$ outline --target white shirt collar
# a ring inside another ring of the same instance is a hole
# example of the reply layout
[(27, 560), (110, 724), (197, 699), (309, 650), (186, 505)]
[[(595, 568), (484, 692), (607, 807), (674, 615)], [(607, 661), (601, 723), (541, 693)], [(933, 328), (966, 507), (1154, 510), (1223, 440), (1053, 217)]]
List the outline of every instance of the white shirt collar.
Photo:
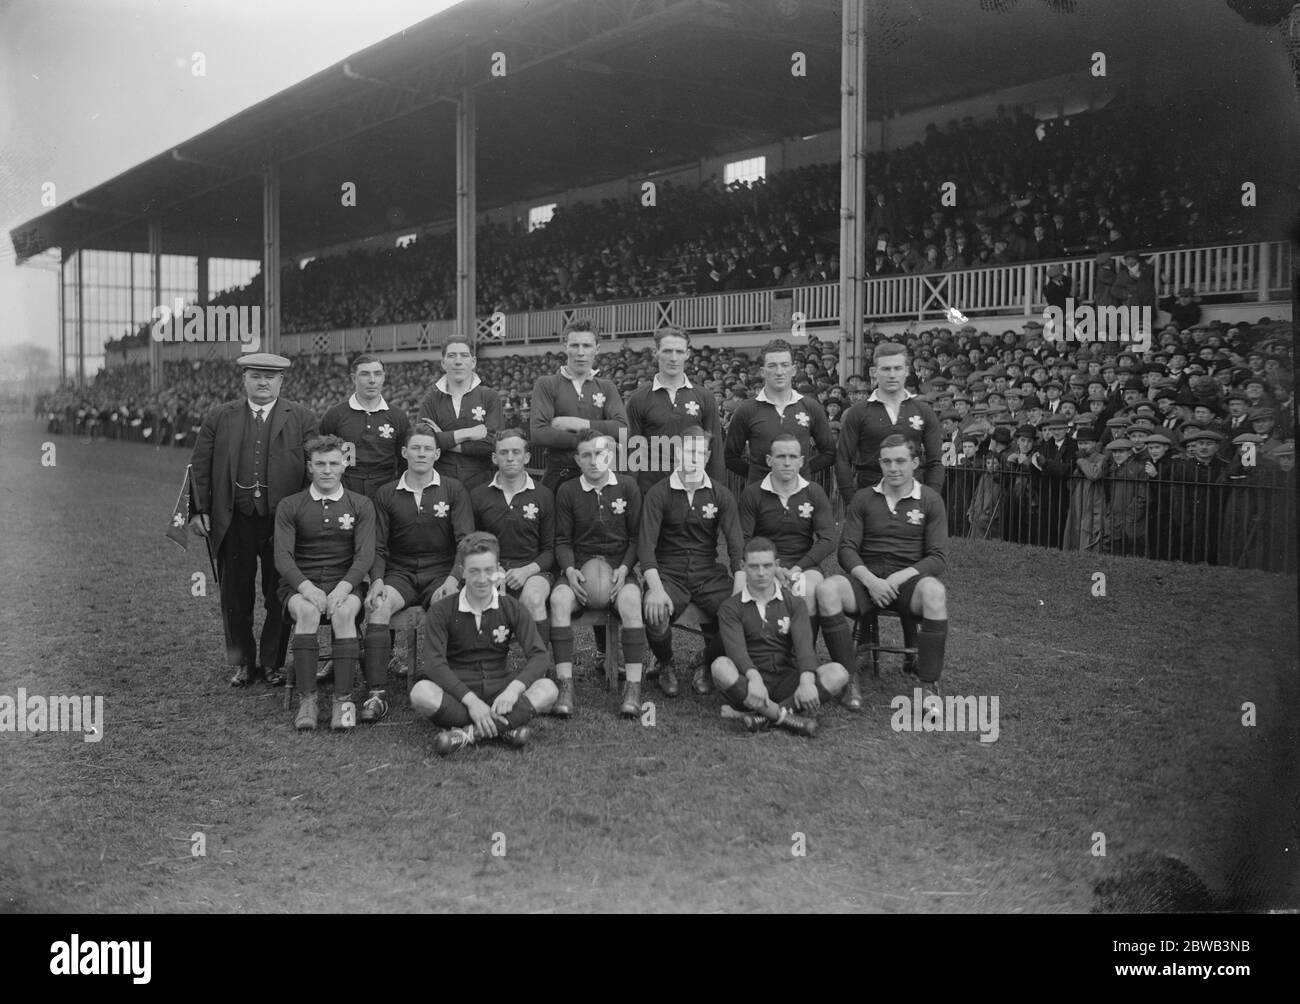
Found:
[(667, 391), (685, 389), (695, 389), (685, 373), (682, 374), (683, 383), (677, 388), (669, 388), (666, 384), (662, 382), (660, 374), (656, 373), (652, 381), (651, 391), (662, 389)]
[(256, 416), (259, 411), (266, 410), (268, 417), (270, 412), (278, 401), (278, 398), (271, 402), (261, 405), (255, 404), (250, 400), (246, 399), (251, 412)]
[(316, 501), (328, 500), (329, 501), (340, 501), (344, 495), (344, 489), (341, 483), (332, 495), (325, 495), (321, 494), (313, 483), (309, 487), (308, 491), (311, 498)]
[(355, 392), (349, 399), (348, 404), (351, 409), (365, 412), (371, 414), (381, 411), (386, 411), (390, 408), (385, 400), (381, 395), (375, 408), (367, 409), (360, 401), (358, 396)]
[[(470, 605), (467, 595), (467, 587), (462, 587), (458, 594), (459, 598), (458, 603), (458, 611), (477, 615), (481, 613)], [(499, 609), (500, 605), (499, 598), (499, 594), (495, 588), (492, 592), (492, 598), (485, 609)]]
[[(757, 603), (756, 599), (750, 592), (747, 585), (743, 585), (740, 596), (742, 603), (752, 602)], [(773, 581), (774, 595), (769, 599), (763, 602), (767, 603), (776, 600), (780, 600), (782, 597), (779, 581)]]
[[(435, 382), (435, 388), (441, 392), (450, 394), (448, 376), (445, 374)], [(468, 386), (464, 392), (467, 393), (479, 386), (482, 382), (478, 375), (474, 372), (471, 376)]]
[[(396, 490), (410, 492), (415, 495), (416, 490), (407, 480), (408, 471), (404, 471), (399, 479)], [(430, 483), (427, 487), (439, 486), (441, 481), (439, 473), (435, 470), (432, 471), (432, 479)]]
[(791, 398), (784, 406), (780, 406), (766, 394), (766, 385), (764, 385), (755, 396), (755, 400), (770, 404), (779, 409), (783, 407), (787, 407), (799, 401), (802, 396), (796, 391), (791, 388)]
[(617, 485), (619, 479), (612, 469), (607, 472), (606, 479), (602, 482), (594, 486), (588, 484), (585, 477), (580, 475), (579, 479), (581, 490), (585, 491), (598, 492), (605, 487)]
[[(879, 397), (877, 395), (878, 388), (874, 388), (866, 400), (869, 402), (878, 402), (884, 404), (885, 402)], [(917, 396), (916, 394), (904, 388), (903, 401)]]
[[(560, 367), (559, 374), (570, 381), (575, 381), (579, 379), (565, 364)], [(584, 379), (594, 379), (599, 372), (599, 368), (592, 368)]]
[[(761, 489), (771, 492), (775, 494), (779, 494), (774, 485), (773, 476), (770, 472), (760, 483)], [(800, 475), (796, 475), (796, 486), (791, 495), (796, 494), (809, 486), (810, 482), (805, 479)]]
[[(680, 473), (680, 469), (675, 469), (670, 475), (669, 482), (671, 487), (678, 490), (686, 490), (686, 487), (681, 478)], [(712, 483), (707, 473), (703, 473), (703, 482), (694, 490), (701, 488), (707, 488), (712, 489)]]
[[(504, 492), (505, 488), (500, 479), (500, 472), (498, 471), (493, 477), (489, 485), (498, 489)], [(523, 490), (534, 490), (536, 486), (531, 476), (525, 473), (525, 481)]]
[[(921, 490), (922, 485), (920, 481), (914, 478), (913, 481), (913, 489), (908, 493), (899, 498), (908, 498), (919, 501), (922, 497)], [(873, 487), (873, 490), (885, 496), (883, 487), (884, 483), (883, 479)]]

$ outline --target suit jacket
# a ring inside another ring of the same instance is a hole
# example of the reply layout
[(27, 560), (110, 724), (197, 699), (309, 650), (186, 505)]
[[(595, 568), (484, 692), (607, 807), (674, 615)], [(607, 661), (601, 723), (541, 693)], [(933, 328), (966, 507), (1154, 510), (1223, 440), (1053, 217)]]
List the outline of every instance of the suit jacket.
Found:
[[(237, 464), (243, 440), (244, 412), (250, 407), (243, 397), (211, 409), (204, 418), (192, 455), (193, 493), (191, 504), (194, 512), (210, 514), (213, 553), (218, 553), (233, 515)], [(267, 471), (268, 511), (273, 514), (282, 499), (306, 489), (311, 481), (307, 470), (304, 444), (319, 433), (318, 418), (310, 409), (280, 397), (276, 402), (270, 416), (269, 451)]]

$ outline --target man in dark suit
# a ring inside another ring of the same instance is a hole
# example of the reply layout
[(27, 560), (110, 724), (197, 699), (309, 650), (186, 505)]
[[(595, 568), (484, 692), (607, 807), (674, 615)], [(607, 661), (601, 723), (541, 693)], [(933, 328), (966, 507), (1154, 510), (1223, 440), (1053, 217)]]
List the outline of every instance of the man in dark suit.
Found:
[[(229, 664), (236, 668), (230, 684), (241, 688), (262, 674), (272, 686), (282, 685), (287, 635), (283, 628), (283, 606), (276, 596), (279, 579), (275, 565), (273, 545), (275, 510), (281, 500), (305, 489), (310, 482), (303, 444), (318, 434), (318, 419), (307, 407), (279, 398), (284, 372), (291, 364), (288, 358), (267, 353), (242, 355), (237, 362), (243, 369), (244, 397), (215, 407), (204, 418), (192, 456), (193, 488), (191, 529), (210, 538), (221, 576), (220, 589)], [(254, 644), (253, 625), (258, 560), (262, 569), (262, 592), (266, 614), (259, 647)]]

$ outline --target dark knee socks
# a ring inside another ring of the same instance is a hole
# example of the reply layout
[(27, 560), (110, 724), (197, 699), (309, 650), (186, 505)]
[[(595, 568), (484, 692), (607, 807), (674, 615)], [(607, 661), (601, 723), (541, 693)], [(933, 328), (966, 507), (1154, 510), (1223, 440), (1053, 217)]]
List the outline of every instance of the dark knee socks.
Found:
[(364, 673), (367, 686), (371, 689), (384, 689), (386, 682), (388, 664), (391, 658), (392, 640), (389, 625), (371, 624), (366, 629), (365, 640)]
[(316, 692), (316, 676), (319, 660), (319, 649), (316, 631), (309, 634), (295, 633), (292, 638), (292, 646), (294, 661), (295, 684), (301, 695), (305, 696)]
[(925, 618), (921, 620), (916, 636), (917, 656), (917, 674), (921, 681), (929, 683), (937, 682), (943, 669), (948, 623), (947, 619), (937, 620)]
[(831, 616), (823, 617), (821, 621), (822, 631), (831, 660), (842, 665), (851, 673), (856, 670), (856, 656), (853, 639), (853, 627), (842, 612)]
[(643, 664), (647, 637), (644, 628), (621, 627), (620, 636), (623, 653), (624, 664)]
[(574, 648), (574, 633), (571, 625), (555, 626), (550, 628), (550, 639), (555, 663), (572, 663)]
[(334, 677), (334, 694), (337, 699), (350, 698), (359, 660), (359, 640), (355, 638), (335, 638), (333, 642)]

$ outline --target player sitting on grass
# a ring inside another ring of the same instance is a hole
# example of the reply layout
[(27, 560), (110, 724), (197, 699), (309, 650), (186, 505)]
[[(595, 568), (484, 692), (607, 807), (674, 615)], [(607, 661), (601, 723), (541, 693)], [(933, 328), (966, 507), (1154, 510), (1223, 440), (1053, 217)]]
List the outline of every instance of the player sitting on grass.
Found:
[[(550, 658), (522, 604), (511, 596), (499, 594), (495, 586), (500, 576), (499, 545), (492, 533), (474, 532), (462, 541), (457, 555), (465, 583), (460, 592), (431, 604), (421, 627), (422, 655), (410, 696), (411, 708), (447, 730), (438, 734), (434, 748), (441, 755), (447, 755), (479, 741), (498, 738), (513, 748), (523, 747), (530, 737), (526, 723), (536, 714), (546, 714), (558, 696), (555, 684), (545, 677), (550, 668)], [(507, 663), (512, 642), (521, 648), (525, 662), (517, 674), (510, 674)]]
[[(713, 483), (706, 473), (712, 439), (699, 425), (683, 430), (678, 469), (651, 488), (644, 499), (638, 541), (638, 552), (645, 588), (647, 638), (660, 667), (659, 686), (666, 697), (674, 697), (679, 693), (672, 648), (672, 621), (693, 602), (708, 620), (700, 626), (705, 640), (705, 658), (692, 680), (695, 691), (704, 695), (713, 689), (708, 667), (722, 652), (715, 619), (721, 603), (744, 583), (741, 568), (743, 546), (735, 499), (724, 485)], [(717, 561), (719, 538), (725, 539), (731, 571)]]
[[(720, 607), (718, 619), (725, 654), (712, 662), (713, 680), (735, 711), (745, 713), (744, 720), (749, 731), (758, 731), (773, 723), (810, 738), (815, 732), (817, 711), (823, 702), (831, 700), (848, 683), (848, 672), (842, 664), (833, 662), (817, 667), (809, 616), (804, 602), (779, 584), (775, 544), (762, 536), (751, 539), (744, 547), (745, 584), (740, 593), (727, 598)], [(806, 711), (808, 718), (794, 714), (794, 709)]]
[(915, 670), (922, 683), (924, 700), (938, 693), (948, 626), (945, 587), (938, 577), (946, 569), (947, 521), (942, 496), (913, 477), (919, 463), (915, 442), (898, 434), (883, 439), (878, 457), (883, 476), (880, 484), (857, 491), (846, 511), (838, 561), (849, 575), (836, 575), (824, 581), (816, 591), (823, 633), (832, 660), (850, 668), (844, 703), (851, 710), (861, 710), (862, 700), (858, 686), (852, 627), (843, 614), (859, 614), (875, 607), (895, 609), (903, 620), (921, 618), (916, 636), (917, 658)]
[(371, 583), (366, 602), (367, 617), (364, 669), (370, 692), (362, 708), (362, 722), (373, 722), (383, 718), (389, 708), (384, 689), (391, 652), (390, 622), (406, 606), (426, 606), (456, 592), (460, 582), (450, 573), (458, 543), (475, 530), (469, 495), (455, 478), (440, 476), (435, 467), (440, 454), (433, 425), (421, 419), (409, 432), (401, 453), (409, 466), (397, 481), (385, 485), (375, 493), (376, 527), (375, 560), (370, 572)]
[(550, 596), (551, 634), (560, 693), (553, 714), (568, 718), (574, 707), (572, 671), (573, 643), (572, 615), (584, 609), (606, 610), (611, 602), (616, 603), (621, 625), (620, 634), (627, 678), (620, 713), (625, 717), (639, 717), (645, 632), (642, 620), (640, 586), (629, 577), (637, 556), (637, 530), (641, 513), (641, 496), (635, 479), (610, 471), (614, 443), (611, 436), (588, 428), (578, 433), (575, 455), (582, 476), (562, 482), (557, 497), (555, 560), (565, 576)]
[(833, 553), (835, 545), (835, 520), (832, 505), (824, 490), (798, 474), (803, 464), (802, 447), (795, 433), (781, 432), (773, 438), (766, 459), (772, 472), (761, 481), (749, 484), (741, 494), (738, 504), (742, 535), (746, 541), (756, 536), (769, 538), (778, 549), (777, 582), (803, 598), (809, 617), (816, 617), (816, 588), (824, 580), (819, 565)]
[(375, 513), (369, 498), (343, 488), (344, 443), (338, 436), (317, 436), (304, 444), (312, 482), (308, 489), (281, 500), (276, 509), (274, 543), (276, 568), (280, 577), (278, 595), (295, 627), (292, 642), (296, 683), (302, 694), (294, 725), (298, 730), (314, 730), (317, 726), (316, 672), (319, 653), (317, 632), (322, 616), (329, 618), (333, 630), (334, 694), (331, 729), (352, 729), (356, 724), (356, 709), (350, 695), (358, 661), (356, 619), (362, 600), (356, 592), (374, 560)]

